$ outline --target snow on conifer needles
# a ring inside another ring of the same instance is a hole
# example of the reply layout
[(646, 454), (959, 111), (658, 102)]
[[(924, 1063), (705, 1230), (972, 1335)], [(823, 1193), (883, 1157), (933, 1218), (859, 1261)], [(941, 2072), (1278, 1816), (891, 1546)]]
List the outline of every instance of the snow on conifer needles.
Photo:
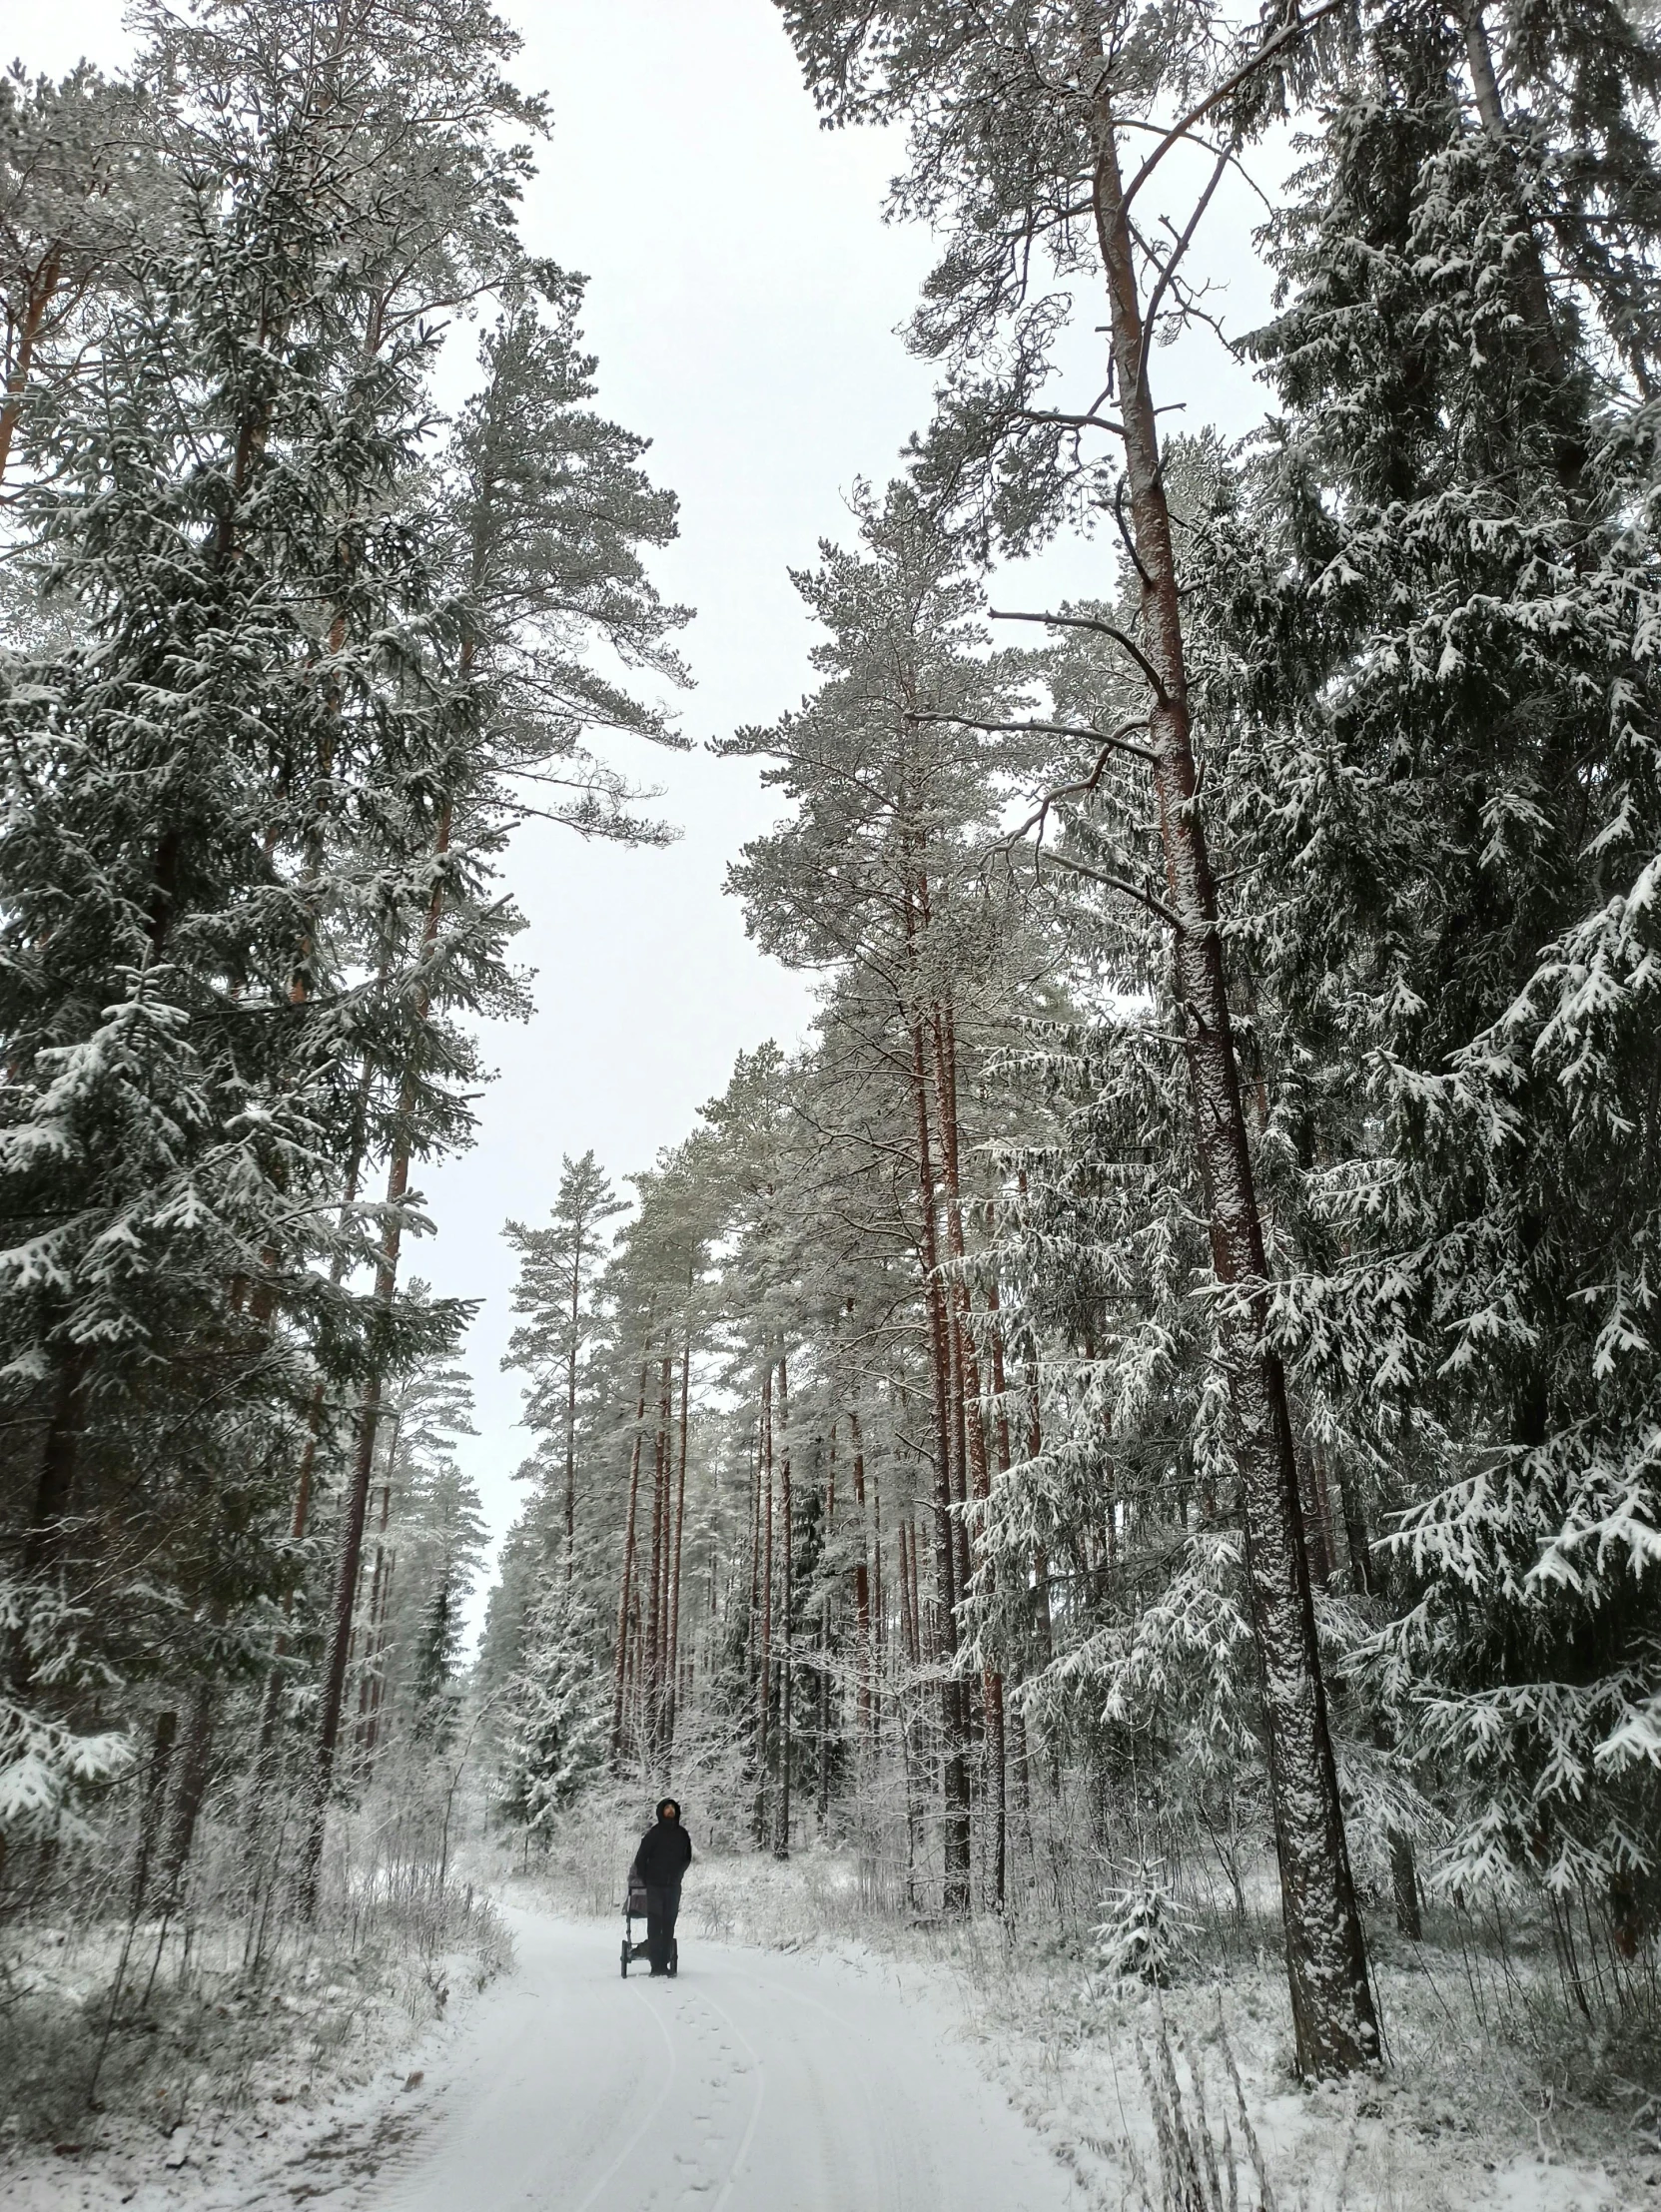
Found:
[[(454, 1622), (481, 1530), (451, 1445), (468, 1420), (455, 1305), (404, 1278), (419, 1165), (470, 1138), (478, 1015), (522, 1005), (499, 871), (524, 815), (640, 843), (665, 833), (597, 733), (679, 744), (661, 693), (685, 675), (648, 564), (676, 523), (633, 434), (597, 413), (576, 281), (522, 249), (513, 207), (544, 114), (507, 83), (512, 39), (483, 7), (355, 18), (243, 0), (201, 13), (151, 10), (133, 85), (8, 83), (0, 107), (0, 271), (6, 318), (0, 907), (8, 1493), (5, 1883), (20, 1924), (76, 1897), (114, 1939), (104, 2041), (126, 2032), (133, 1957), (184, 1958), (205, 1919), (259, 1971), (286, 1912), (323, 1932), (349, 1896), (448, 1899), (457, 1804), (480, 1757), (496, 1836), (555, 1867), (634, 1791), (682, 1790), (709, 1844), (784, 1862), (822, 1844), (869, 1911), (1106, 1951), (1115, 1979), (1157, 1990), (1280, 1931), (1295, 2071), (1330, 2078), (1377, 2064), (1409, 1962), (1453, 1946), (1483, 2033), (1550, 2048), (1564, 2013), (1594, 2027), (1580, 2082), (1606, 2093), (1653, 2049), (1661, 1897), (1656, 1315), (1656, 132), (1661, 50), (1619, 5), (1220, 9), (998, 0), (976, 9), (785, 0), (784, 25), (825, 119), (902, 127), (892, 211), (941, 241), (908, 342), (939, 369), (936, 409), (893, 484), (852, 488), (849, 531), (793, 576), (815, 636), (809, 695), (716, 749), (755, 762), (780, 811), (729, 870), (755, 942), (821, 985), (811, 1039), (758, 1047), (622, 1201), (594, 1153), (566, 1159), (551, 1219), (510, 1221), (529, 1456), (476, 1670), (462, 1683)], [(1282, 119), (1299, 157), (1256, 237), (1278, 292), (1264, 328), (1230, 335), (1275, 411), (1239, 446), (1167, 409), (1161, 347), (1215, 325), (1194, 242)], [(1169, 2191), (1218, 2190), (1201, 2074), (1147, 2045)], [(1101, 549), (1101, 588), (1081, 603), (987, 602), (987, 569), (1075, 529)], [(443, 423), (431, 396), (448, 319), (478, 313), (474, 390)]]
[[(460, 1617), (483, 1531), (447, 1439), (466, 1430), (466, 1383), (448, 1368), (468, 1308), (399, 1279), (402, 1238), (424, 1227), (411, 1166), (468, 1142), (480, 1077), (472, 1018), (522, 1004), (498, 867), (512, 825), (533, 809), (626, 842), (661, 837), (620, 769), (585, 748), (595, 728), (677, 743), (654, 687), (682, 676), (643, 558), (674, 534), (674, 501), (639, 470), (642, 441), (596, 413), (576, 281), (525, 250), (513, 210), (544, 115), (506, 77), (516, 39), (486, 7), (354, 10), (239, 5), (139, 11), (131, 81), (7, 79), (0, 103), (0, 267), (6, 334), (0, 892), (6, 1073), (0, 1298), (8, 1395), (7, 1698), (0, 1723), (8, 1910), (48, 1915), (73, 1899), (128, 1923), (79, 2095), (132, 2074), (119, 2051), (211, 1925), (254, 1974), (285, 1950), (291, 1914), (328, 1919), (366, 1878), (394, 1897), (417, 1864), (442, 1887), (451, 1800), (427, 1766), (453, 1732)], [(473, 398), (447, 425), (432, 396), (447, 323), (475, 313), (484, 329)], [(408, 1805), (390, 1851), (353, 1841), (352, 1808), (384, 1770), (401, 1772)], [(529, 410), (540, 426), (533, 454), (501, 427)], [(648, 679), (639, 697), (616, 680), (619, 659)]]
[[(1038, 1893), (1040, 1806), (1070, 1768), (1111, 1823), (1203, 1840), (1245, 1921), (1271, 1825), (1300, 2068), (1318, 2075), (1368, 2062), (1377, 2038), (1357, 1890), (1418, 1941), (1430, 1906), (1524, 1908), (1556, 1949), (1565, 2001), (1625, 2023), (1646, 2015), (1656, 1927), (1652, 1428), (1650, 884), (1659, 831), (1653, 770), (1654, 46), (1614, 8), (1544, 30), (1525, 8), (1304, 10), (1241, 29), (1207, 8), (869, 9), (803, 0), (782, 11), (820, 108), (833, 122), (898, 121), (910, 134), (892, 205), (944, 239), (911, 340), (942, 369), (939, 407), (899, 483), (854, 497), (855, 535), (796, 578), (818, 634), (816, 691), (730, 748), (759, 759), (788, 812), (731, 872), (757, 941), (825, 981), (815, 1041), (794, 1060), (748, 1055), (694, 1136), (659, 1163), (613, 1277), (615, 1352), (596, 1357), (591, 1527), (615, 1587), (614, 1757), (701, 1779), (715, 1820), (785, 1853), (804, 1806), (920, 1912)], [(1283, 287), (1273, 321), (1242, 339), (1274, 392), (1274, 422), (1238, 449), (1157, 422), (1159, 340), (1208, 321), (1185, 257), (1214, 186), (1288, 109), (1309, 135), (1260, 243)], [(1085, 521), (1112, 546), (1095, 603), (1018, 609), (1037, 651), (992, 628), (980, 571)], [(1087, 299), (1106, 343), (1093, 393), (1060, 393)], [(666, 1653), (689, 1530), (698, 1581)], [(534, 1587), (535, 1511), (517, 1588)]]

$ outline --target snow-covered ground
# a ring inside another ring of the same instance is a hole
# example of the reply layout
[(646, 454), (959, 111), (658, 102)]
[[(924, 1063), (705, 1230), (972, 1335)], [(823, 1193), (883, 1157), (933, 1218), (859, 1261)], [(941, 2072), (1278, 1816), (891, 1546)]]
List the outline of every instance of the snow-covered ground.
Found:
[(345, 2212), (634, 2212), (692, 2206), (742, 2212), (1056, 2212), (1084, 2203), (1060, 2164), (973, 2063), (943, 1990), (870, 1961), (789, 1955), (705, 1942), (688, 1932), (678, 1979), (620, 1978), (616, 1925), (514, 1908), (515, 1967), (415, 2053), (411, 2068), (304, 2120), (266, 2112), (260, 2125), (157, 2147), (148, 2176), (125, 2160), (93, 2172), (39, 2160), (0, 2189), (0, 2203), (56, 2212), (124, 2203), (141, 2212), (186, 2205), (213, 2212), (327, 2202)]
[[(32, 2152), (0, 2180), (4, 2212), (265, 2212), (306, 2203), (352, 2212), (1137, 2212), (1160, 2206), (1163, 2192), (1143, 2058), (1156, 2049), (1164, 2010), (1191, 2122), (1196, 2062), (1218, 2136), (1230, 2103), (1217, 2024), (1225, 2015), (1277, 2212), (1622, 2212), (1661, 2205), (1661, 2158), (1589, 2156), (1556, 2133), (1550, 2116), (1506, 2112), (1506, 2090), (1475, 2050), (1403, 2048), (1383, 2079), (1301, 2094), (1279, 2077), (1272, 1972), (1156, 2001), (1081, 1988), (1062, 1965), (1047, 1974), (972, 1931), (865, 1941), (845, 1930), (781, 1946), (779, 1914), (813, 1926), (807, 1869), (703, 1863), (709, 1917), (685, 1917), (679, 1979), (619, 1978), (616, 1920), (562, 1914), (516, 1883), (513, 1966), (373, 2079), (314, 2104), (268, 2096), (230, 2118), (61, 2156)], [(1236, 2122), (1242, 2206), (1261, 2201)], [(714, 1940), (710, 1929), (761, 1934), (761, 1943)]]
[(626, 2212), (696, 2206), (741, 2212), (1057, 2212), (1078, 2201), (1061, 2168), (974, 2066), (937, 1994), (869, 1963), (762, 1952), (686, 1939), (680, 1978), (652, 1983), (638, 1968), (622, 1983), (613, 1925), (514, 1914), (520, 1965), (510, 1985), (481, 2009), (438, 2097), (431, 2135), (371, 2201), (391, 2212), (454, 2212), (460, 2205), (557, 2208), (557, 2212)]

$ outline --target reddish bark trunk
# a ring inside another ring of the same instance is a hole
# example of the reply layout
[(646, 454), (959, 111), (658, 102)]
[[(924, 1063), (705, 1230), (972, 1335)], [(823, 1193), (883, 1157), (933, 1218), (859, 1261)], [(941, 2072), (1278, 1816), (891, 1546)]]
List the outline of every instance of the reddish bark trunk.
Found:
[(970, 1900), (971, 1836), (963, 1685), (955, 1679), (957, 1581), (952, 1506), (952, 1444), (950, 1407), (951, 1357), (948, 1323), (940, 1271), (936, 1223), (936, 1186), (928, 1110), (928, 1078), (922, 1017), (911, 1017), (912, 1083), (918, 1156), (921, 1252), (931, 1357), (935, 1443), (934, 1522), (937, 1607), (934, 1641), (942, 1663), (943, 1819), (945, 1850), (944, 1909), (949, 1912), (967, 1911)]
[(640, 1374), (634, 1436), (632, 1445), (615, 1659), (611, 1754), (614, 1761), (621, 1758), (624, 1739), (625, 1697), (629, 1652), (630, 1603), (633, 1592), (639, 1474), (649, 1362), (643, 1360)]
[(782, 1553), (780, 1583), (782, 1645), (779, 1667), (780, 1722), (779, 1727), (779, 1782), (773, 1849), (776, 1858), (787, 1859), (790, 1850), (793, 1675), (793, 1564), (792, 1469), (787, 1366), (783, 1355), (778, 1362), (778, 1400), (782, 1447), (779, 1458)]
[(575, 1444), (578, 1367), (578, 1338), (583, 1244), (580, 1222), (573, 1241), (570, 1314), (570, 1335), (567, 1355), (566, 1396), (564, 1430), (564, 1503), (565, 1579), (569, 1583), (574, 1568), (575, 1470)]
[[(363, 1390), (351, 1483), (344, 1501), (331, 1634), (323, 1688), (313, 1819), (301, 1886), (303, 1906), (309, 1918), (315, 1912), (328, 1806), (339, 1742), (383, 1386), (378, 1365)], [(410, 1124), (415, 1106), (415, 1077), (408, 1074), (401, 1088), (397, 1138), (388, 1174), (386, 1223), (377, 1271), (375, 1302), (379, 1315), (390, 1312), (396, 1290), (402, 1235), (399, 1210), (408, 1193), (412, 1139)], [(420, 941), (423, 956), (435, 944), (442, 914), (443, 894), (441, 882), (432, 891)], [(450, 805), (443, 803), (434, 840), (434, 856), (440, 859), (447, 852), (451, 821)], [(431, 997), (423, 988), (415, 1001), (415, 1023), (425, 1023)]]
[(652, 1439), (652, 1567), (646, 1593), (646, 1740), (653, 1755), (658, 1750), (663, 1718), (663, 1557), (668, 1537), (668, 1357), (662, 1363), (657, 1402), (657, 1431)]
[(55, 247), (47, 254), (29, 290), (18, 330), (17, 348), (0, 408), (0, 483), (3, 483), (16, 426), (19, 419), (36, 349), (46, 317), (59, 286), (62, 270), (61, 250)]
[(759, 1690), (757, 1721), (756, 1756), (758, 1781), (757, 1842), (766, 1839), (766, 1815), (769, 1790), (768, 1766), (772, 1688), (773, 1501), (772, 1361), (769, 1351), (764, 1372), (761, 1401), (761, 1602)]
[(870, 1550), (866, 1511), (866, 1487), (862, 1437), (858, 1413), (849, 1415), (855, 1504), (859, 1519), (859, 1549), (854, 1573), (856, 1628), (858, 1642), (856, 1715), (859, 1738), (862, 1747), (869, 1735), (871, 1718), (872, 1644), (872, 1584), (869, 1564)]
[(672, 1746), (679, 1699), (679, 1625), (683, 1535), (687, 1463), (690, 1324), (684, 1337), (681, 1366), (678, 1447), (668, 1634), (670, 1694), (666, 1734), (668, 1744)]
[(1140, 639), (1154, 681), (1149, 727), (1168, 905), (1176, 920), (1176, 971), (1216, 1279), (1240, 1295), (1223, 1310), (1253, 1626), (1260, 1664), (1289, 1980), (1299, 2069), (1315, 2075), (1346, 2071), (1377, 2058), (1378, 2036), (1349, 1867), (1317, 1648), (1294, 1449), (1280, 1363), (1264, 1341), (1266, 1263), (1219, 934), (1216, 889), (1201, 816), (1189, 710), (1180, 589), (1147, 357), (1152, 334), (1144, 330), (1135, 244), (1120, 168), (1111, 74), (1096, 54), (1094, 206), (1108, 291), (1132, 529), (1142, 581)]
[(902, 1644), (908, 1659), (914, 1667), (918, 1664), (917, 1639), (915, 1634), (912, 1601), (912, 1585), (908, 1554), (909, 1523), (898, 1524), (897, 1535), (900, 1592), (899, 1597)]

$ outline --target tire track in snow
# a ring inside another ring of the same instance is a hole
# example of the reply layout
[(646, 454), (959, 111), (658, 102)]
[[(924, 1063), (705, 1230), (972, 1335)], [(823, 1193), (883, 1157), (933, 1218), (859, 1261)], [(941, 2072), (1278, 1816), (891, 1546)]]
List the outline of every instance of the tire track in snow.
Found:
[[(512, 1976), (484, 1997), (427, 2075), (434, 2098), (418, 2145), (400, 2146), (377, 2186), (367, 2178), (332, 2201), (345, 2212), (1064, 2212), (1078, 2196), (1051, 2156), (952, 2049), (960, 2019), (935, 1991), (898, 1992), (829, 1960), (793, 1960), (715, 1943), (676, 1981), (618, 1991), (614, 1950), (589, 1925), (515, 1909), (519, 1956)], [(640, 2033), (639, 2005), (649, 2009), (666, 2053)]]
[(669, 2055), (669, 2067), (656, 2096), (646, 2114), (617, 2157), (574, 2208), (572, 2212), (590, 2212), (604, 2191), (623, 2168), (652, 2128), (673, 2086), (678, 2068), (678, 2058), (674, 2043), (657, 2008), (644, 1998), (636, 1987), (632, 1993), (652, 2018), (663, 2039)]
[[(754, 1983), (776, 2001), (780, 1999), (815, 2013), (834, 2024), (844, 2039), (841, 2052), (842, 2061), (858, 2079), (874, 2129), (881, 2126), (883, 2103), (862, 2051), (862, 2037), (855, 2023), (817, 1997), (774, 1978), (758, 1968), (750, 1968)], [(888, 2201), (903, 2207), (905, 2199), (904, 2186), (889, 2157), (887, 2172), (878, 2176), (876, 2201), (862, 2206), (860, 2212), (881, 2212)], [(732, 2186), (730, 2182), (715, 2212), (724, 2204)], [(755, 2117), (759, 2119), (759, 2100)]]

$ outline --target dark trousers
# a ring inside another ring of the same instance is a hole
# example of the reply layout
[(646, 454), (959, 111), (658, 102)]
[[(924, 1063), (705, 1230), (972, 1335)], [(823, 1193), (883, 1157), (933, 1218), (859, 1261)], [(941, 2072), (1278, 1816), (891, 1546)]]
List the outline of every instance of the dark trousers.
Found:
[(648, 1884), (646, 1888), (647, 1906), (647, 1940), (652, 1971), (666, 1971), (680, 1903), (680, 1883), (666, 1885)]

